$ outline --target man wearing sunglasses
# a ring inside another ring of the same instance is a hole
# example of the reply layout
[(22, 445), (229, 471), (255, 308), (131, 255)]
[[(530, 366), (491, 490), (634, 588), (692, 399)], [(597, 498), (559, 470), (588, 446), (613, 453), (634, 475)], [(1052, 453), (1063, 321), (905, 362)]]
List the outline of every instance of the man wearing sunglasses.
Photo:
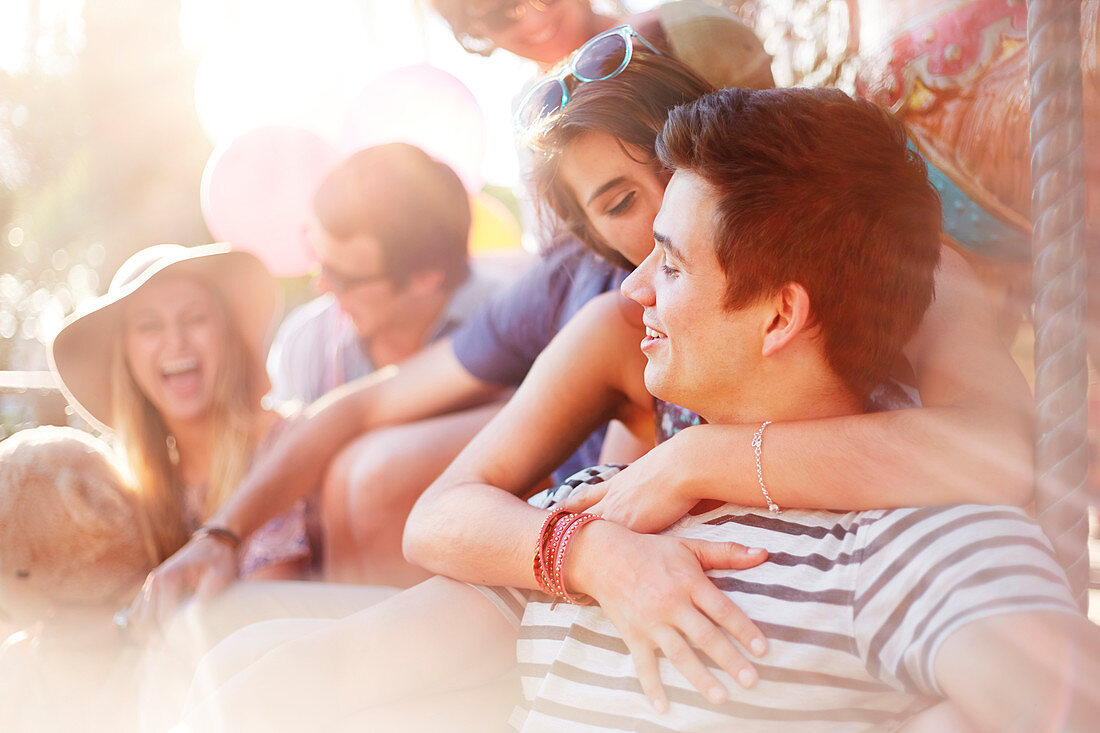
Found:
[(276, 335), (268, 365), (276, 399), (309, 403), (342, 384), (409, 357), (459, 324), (492, 291), (492, 282), (471, 274), (467, 251), (471, 212), (466, 193), (455, 172), (409, 144), (395, 143), (365, 149), (347, 158), (328, 175), (316, 192), (307, 237), (320, 263), (317, 285), (323, 294), (290, 314)]

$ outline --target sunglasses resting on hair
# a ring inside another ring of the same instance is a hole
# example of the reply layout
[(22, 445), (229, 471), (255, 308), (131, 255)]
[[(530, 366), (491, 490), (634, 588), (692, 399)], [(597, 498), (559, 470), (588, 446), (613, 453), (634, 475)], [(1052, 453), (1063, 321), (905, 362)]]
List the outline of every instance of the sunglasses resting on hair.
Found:
[(594, 36), (574, 52), (560, 71), (536, 84), (524, 97), (517, 109), (514, 120), (517, 127), (522, 129), (558, 111), (569, 102), (570, 92), (565, 80), (572, 77), (583, 83), (610, 79), (620, 74), (629, 64), (635, 50), (631, 39), (638, 39), (652, 54), (663, 55), (629, 25), (622, 25)]

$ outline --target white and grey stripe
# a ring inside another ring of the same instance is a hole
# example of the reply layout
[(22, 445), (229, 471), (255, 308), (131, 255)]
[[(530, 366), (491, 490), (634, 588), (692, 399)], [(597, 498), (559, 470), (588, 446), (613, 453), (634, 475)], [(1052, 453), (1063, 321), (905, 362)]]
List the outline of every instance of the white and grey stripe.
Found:
[[(669, 713), (657, 715), (642, 694), (629, 653), (618, 632), (597, 607), (551, 606), (549, 597), (531, 592), (524, 612), (517, 651), (526, 703), (511, 719), (520, 731), (726, 731), (735, 717), (738, 731), (861, 730), (892, 728), (929, 703), (938, 692), (932, 672), (936, 652), (943, 640), (964, 624), (992, 614), (1040, 609), (1076, 612), (1044, 537), (1022, 511), (1001, 507), (955, 506), (853, 513), (786, 510), (779, 517), (730, 504), (703, 515), (686, 517), (665, 532), (678, 536), (764, 547), (770, 553), (768, 562), (751, 570), (708, 573), (719, 587), (759, 625), (769, 639), (769, 653), (757, 666), (761, 682), (747, 692), (710, 664), (730, 692), (730, 702), (713, 706), (663, 658), (658, 663), (672, 705)], [(502, 590), (513, 613), (525, 594)], [(603, 479), (614, 471), (600, 471), (583, 477), (585, 483)]]

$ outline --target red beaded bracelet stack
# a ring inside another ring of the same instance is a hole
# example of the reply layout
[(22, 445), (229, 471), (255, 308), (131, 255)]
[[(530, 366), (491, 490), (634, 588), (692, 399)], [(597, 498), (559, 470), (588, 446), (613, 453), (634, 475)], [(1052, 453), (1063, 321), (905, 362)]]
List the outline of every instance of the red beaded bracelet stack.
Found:
[(564, 586), (563, 572), (569, 545), (579, 529), (591, 522), (602, 518), (595, 514), (569, 512), (559, 508), (550, 513), (542, 525), (534, 552), (533, 569), (535, 578), (540, 588), (549, 595), (555, 596), (574, 604), (581, 604), (591, 602), (587, 598), (570, 594)]

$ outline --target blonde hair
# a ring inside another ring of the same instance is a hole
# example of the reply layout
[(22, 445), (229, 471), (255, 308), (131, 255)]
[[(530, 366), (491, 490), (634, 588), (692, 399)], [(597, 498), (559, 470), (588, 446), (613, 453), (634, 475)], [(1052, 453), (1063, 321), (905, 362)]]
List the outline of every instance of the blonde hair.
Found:
[[(133, 380), (126, 358), (124, 330), (122, 325), (113, 340), (111, 366), (112, 409), (116, 433), (129, 473), (150, 524), (159, 562), (170, 556), (186, 542), (194, 527), (188, 527), (185, 516), (185, 488), (178, 461), (169, 445), (174, 441), (161, 415)], [(236, 324), (220, 295), (205, 282), (225, 316), (223, 356), (219, 370), (214, 379), (209, 419), (211, 454), (210, 478), (200, 519), (205, 521), (224, 504), (246, 473), (254, 447), (252, 428), (259, 405), (258, 386), (252, 384), (250, 365), (256, 357), (248, 353)]]

